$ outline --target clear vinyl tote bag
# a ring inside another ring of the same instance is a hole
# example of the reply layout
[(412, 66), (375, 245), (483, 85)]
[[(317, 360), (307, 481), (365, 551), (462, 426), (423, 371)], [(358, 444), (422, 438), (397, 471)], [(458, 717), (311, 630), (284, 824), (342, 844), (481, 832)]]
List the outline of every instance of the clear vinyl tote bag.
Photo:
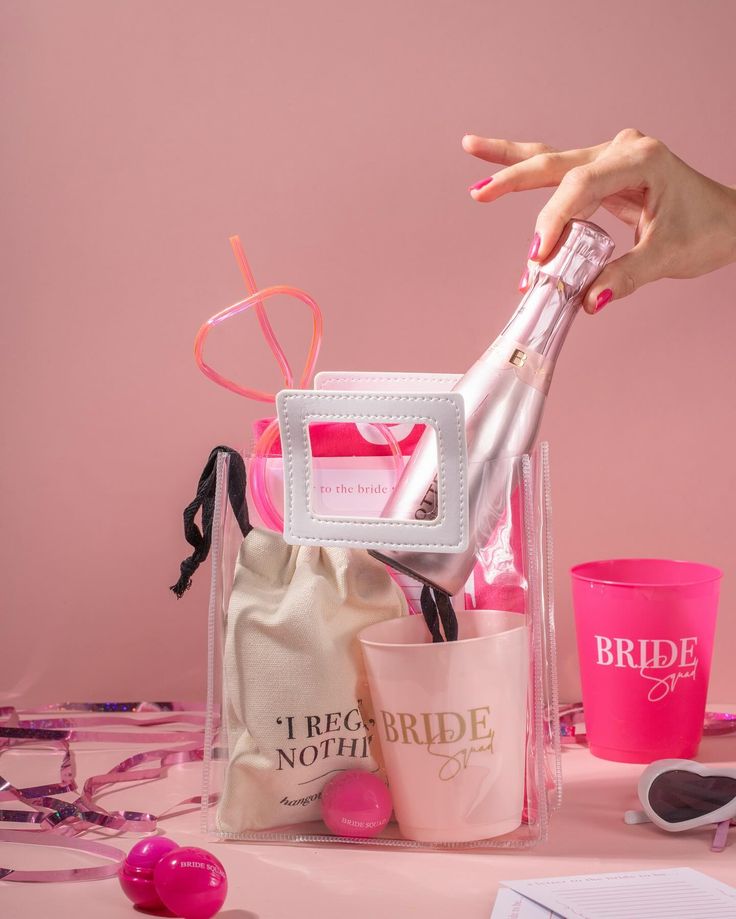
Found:
[[(281, 532), (251, 527), (247, 516), (242, 457), (228, 448), (212, 451), (206, 499), (212, 572), (209, 618), (208, 716), (203, 805), (204, 829), (219, 838), (296, 843), (344, 843), (437, 848), (525, 848), (547, 837), (550, 814), (560, 803), (558, 712), (552, 603), (551, 510), (548, 450), (544, 443), (533, 454), (495, 460), (487, 475), (506, 483), (500, 494), (496, 487), (466, 588), (450, 600), (418, 583), (412, 587), (363, 549), (321, 544), (287, 544)], [(377, 831), (332, 832), (323, 820), (322, 793), (334, 776), (356, 771), (373, 774), (387, 785), (394, 806), (390, 821)], [(350, 459), (342, 465), (350, 482)]]

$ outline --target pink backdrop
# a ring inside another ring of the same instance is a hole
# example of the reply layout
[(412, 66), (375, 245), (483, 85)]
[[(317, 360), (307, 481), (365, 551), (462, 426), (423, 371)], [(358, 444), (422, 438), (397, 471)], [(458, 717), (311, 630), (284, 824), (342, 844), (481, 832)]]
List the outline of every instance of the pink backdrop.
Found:
[[(489, 172), (459, 149), (465, 131), (578, 146), (599, 141), (630, 125), (660, 137), (697, 168), (724, 181), (736, 182), (736, 130), (732, 116), (736, 14), (732, 0), (541, 4), (375, 0), (371, 3), (165, 0), (101, 4), (96, 0), (6, 0), (2, 3), (4, 180), (1, 258), (4, 264), (2, 611), (0, 697), (29, 703), (63, 699), (203, 697), (207, 573), (180, 603), (168, 592), (185, 549), (179, 517), (212, 444), (242, 445), (257, 408), (211, 385), (196, 370), (191, 355), (193, 335), (204, 318), (243, 295), (226, 237), (240, 232), (261, 284), (294, 283), (317, 297), (327, 316), (321, 369), (464, 370), (498, 331), (513, 306), (535, 215), (547, 193), (526, 194), (483, 207), (471, 202), (465, 187)], [(735, 585), (732, 529), (736, 511), (732, 470), (736, 267), (696, 281), (658, 283), (594, 318), (580, 316), (558, 368), (542, 433), (552, 444), (562, 696), (574, 699), (578, 685), (567, 569), (574, 562), (605, 556), (648, 554), (708, 561), (726, 570), (710, 698), (734, 699)], [(251, 317), (223, 334), (211, 353), (224, 367), (263, 388), (279, 383)], [(307, 325), (287, 308), (276, 321), (293, 347), (301, 348)], [(601, 220), (625, 247), (628, 238), (605, 216)]]

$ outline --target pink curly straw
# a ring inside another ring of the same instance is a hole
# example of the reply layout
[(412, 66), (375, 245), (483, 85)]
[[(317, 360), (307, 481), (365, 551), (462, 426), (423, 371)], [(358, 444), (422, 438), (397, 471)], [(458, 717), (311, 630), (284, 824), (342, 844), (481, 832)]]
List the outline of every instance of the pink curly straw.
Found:
[[(249, 296), (212, 316), (198, 330), (194, 344), (195, 361), (202, 373), (219, 385), (245, 398), (275, 404), (276, 394), (245, 387), (221, 374), (204, 361), (203, 352), (206, 339), (213, 327), (254, 307), (262, 331), (283, 375), (285, 388), (294, 388), (294, 375), (265, 311), (264, 300), (280, 294), (293, 297), (305, 304), (312, 313), (312, 332), (309, 350), (297, 388), (301, 389), (310, 388), (323, 336), (323, 317), (318, 305), (309, 295), (297, 288), (281, 285), (258, 290), (253, 274), (239, 238), (236, 234), (230, 238), (232, 249), (241, 271)], [(278, 421), (274, 418), (266, 427), (254, 445), (251, 467), (251, 493), (257, 509), (265, 525), (279, 532), (283, 531), (283, 518), (271, 499), (266, 478), (267, 460), (279, 435)], [(373, 424), (387, 442), (395, 462), (397, 478), (403, 470), (403, 459), (400, 448), (389, 427), (382, 424)]]

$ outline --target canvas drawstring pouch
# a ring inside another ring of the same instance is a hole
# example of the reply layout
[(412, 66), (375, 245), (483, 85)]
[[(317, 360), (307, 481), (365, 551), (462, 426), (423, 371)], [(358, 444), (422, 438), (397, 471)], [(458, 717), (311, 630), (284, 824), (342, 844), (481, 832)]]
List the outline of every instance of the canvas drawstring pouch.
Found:
[[(362, 657), (357, 636), (362, 629), (380, 621), (408, 613), (403, 593), (382, 564), (362, 550), (286, 544), (278, 532), (250, 527), (243, 501), (235, 511), (244, 538), (237, 559), (226, 619), (223, 666), (223, 711), (229, 755), (218, 811), (219, 832), (235, 835), (319, 819), (321, 790), (332, 775), (347, 768), (378, 772), (380, 760)], [(202, 542), (209, 548), (208, 526), (204, 511), (213, 504), (208, 495), (215, 482), (205, 466), (196, 500), (185, 510), (185, 531), (199, 565), (203, 551), (193, 531), (193, 504), (203, 508)], [(230, 454), (229, 496), (232, 504), (244, 493), (245, 470), (241, 456), (228, 448), (216, 448), (207, 463), (214, 470), (217, 451), (224, 449)], [(181, 596), (193, 574), (191, 558), (182, 563), (182, 577), (174, 589)]]

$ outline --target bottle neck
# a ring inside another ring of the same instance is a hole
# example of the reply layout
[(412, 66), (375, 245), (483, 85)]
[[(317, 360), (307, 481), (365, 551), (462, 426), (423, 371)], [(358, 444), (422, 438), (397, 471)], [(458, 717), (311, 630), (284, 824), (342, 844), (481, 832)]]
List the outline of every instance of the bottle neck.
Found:
[(495, 363), (514, 365), (516, 375), (524, 382), (546, 393), (549, 387), (556, 362), (572, 323), (581, 305), (583, 294), (599, 274), (612, 252), (614, 245), (612, 239), (598, 227), (585, 221), (572, 220), (568, 225), (549, 258), (540, 266), (535, 266), (530, 281), (530, 286), (507, 325), (486, 354), (488, 359)]
[(514, 340), (519, 347), (538, 356), (545, 365), (547, 374), (551, 374), (572, 323), (581, 305), (581, 297), (560, 279), (537, 270), (532, 278), (530, 286), (515, 312), (501, 333), (501, 337)]

